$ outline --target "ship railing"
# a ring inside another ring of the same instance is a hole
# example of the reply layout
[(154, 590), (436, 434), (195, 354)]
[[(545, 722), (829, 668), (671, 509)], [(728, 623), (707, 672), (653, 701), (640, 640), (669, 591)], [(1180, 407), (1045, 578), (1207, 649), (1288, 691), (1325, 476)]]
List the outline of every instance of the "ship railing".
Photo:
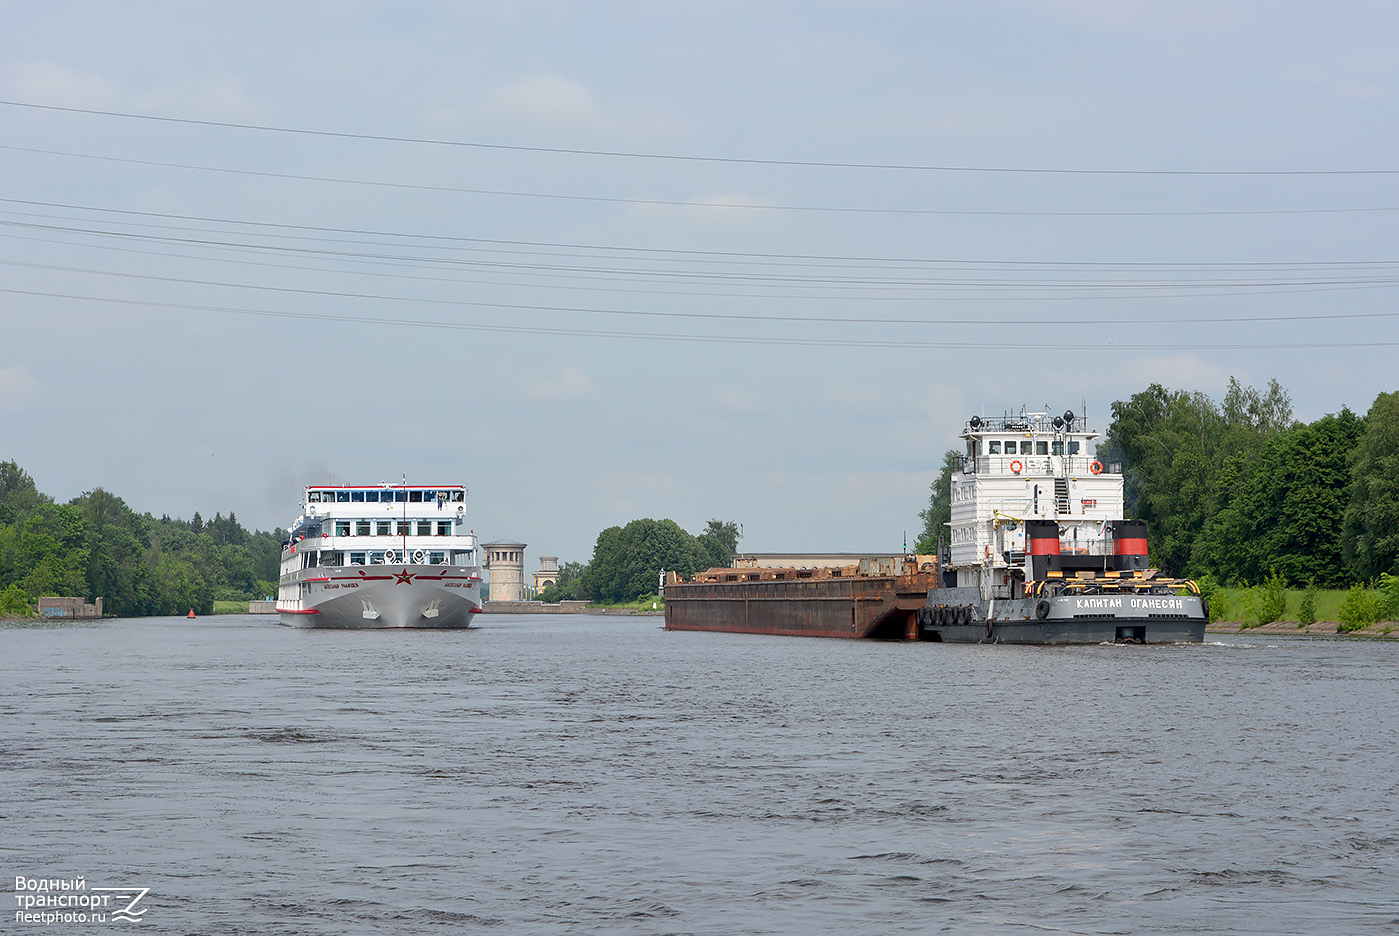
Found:
[[(1062, 474), (1081, 476), (1105, 474), (1114, 475), (1121, 473), (1121, 464), (1116, 462), (1105, 463), (1090, 455), (1010, 455), (1000, 454), (963, 458), (963, 474), (976, 474), (1027, 476), (1053, 476)], [(1099, 471), (1092, 470), (1096, 464)]]

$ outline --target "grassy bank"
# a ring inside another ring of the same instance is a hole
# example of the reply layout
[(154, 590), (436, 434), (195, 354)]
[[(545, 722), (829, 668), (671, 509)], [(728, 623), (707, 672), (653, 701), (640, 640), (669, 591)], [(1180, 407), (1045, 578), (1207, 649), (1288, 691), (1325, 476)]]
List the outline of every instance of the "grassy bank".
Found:
[[(1342, 616), (1342, 606), (1349, 592), (1343, 589), (1318, 589), (1313, 592), (1314, 606), (1310, 626), (1301, 622), (1301, 612), (1305, 591), (1301, 589), (1285, 589), (1282, 612), (1271, 622), (1259, 622), (1248, 604), (1249, 588), (1221, 588), (1211, 598), (1212, 614), (1219, 619), (1215, 622), (1221, 628), (1230, 630), (1266, 627), (1270, 630), (1279, 631), (1288, 628), (1316, 633), (1335, 633)], [(1382, 619), (1374, 625), (1363, 629), (1364, 634), (1372, 632), (1385, 634), (1399, 630), (1399, 619)]]
[(589, 607), (610, 611), (651, 612), (664, 611), (665, 606), (664, 599), (656, 595), (648, 595), (630, 602), (616, 603), (593, 602)]

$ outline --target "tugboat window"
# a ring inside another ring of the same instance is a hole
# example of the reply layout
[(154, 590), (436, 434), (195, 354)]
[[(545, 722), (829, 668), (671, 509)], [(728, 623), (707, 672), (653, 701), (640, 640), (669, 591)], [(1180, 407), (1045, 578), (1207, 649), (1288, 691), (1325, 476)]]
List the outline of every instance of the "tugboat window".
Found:
[(1001, 442), (993, 440), (989, 442), (988, 454), (997, 455), (1001, 453)]
[(1053, 442), (1052, 449), (1052, 454), (1057, 455), (1064, 455), (1064, 445), (1062, 441), (1057, 440)]
[(1035, 454), (1040, 455), (1048, 455), (1048, 441), (1037, 441), (1035, 444)]
[(1016, 441), (1007, 441), (1005, 444), (1005, 454), (1016, 454)]
[(1069, 443), (1069, 455), (1077, 455), (1080, 451), (1080, 442), (1071, 440)]

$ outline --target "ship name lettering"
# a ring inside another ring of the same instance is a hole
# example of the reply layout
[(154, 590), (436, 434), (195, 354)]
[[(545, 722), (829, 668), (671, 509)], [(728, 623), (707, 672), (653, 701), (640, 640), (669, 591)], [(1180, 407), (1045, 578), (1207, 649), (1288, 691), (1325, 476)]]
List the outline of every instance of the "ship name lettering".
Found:
[(1132, 607), (1161, 610), (1184, 610), (1184, 600), (1180, 598), (1152, 597), (1132, 598)]
[(1081, 597), (1075, 599), (1075, 609), (1095, 608), (1112, 609), (1122, 607), (1122, 599), (1119, 597)]

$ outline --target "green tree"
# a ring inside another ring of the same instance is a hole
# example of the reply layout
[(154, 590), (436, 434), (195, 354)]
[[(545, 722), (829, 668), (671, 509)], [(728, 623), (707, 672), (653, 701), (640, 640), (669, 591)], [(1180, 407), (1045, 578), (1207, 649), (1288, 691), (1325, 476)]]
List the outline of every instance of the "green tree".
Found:
[(584, 577), (586, 589), (594, 600), (606, 602), (626, 602), (657, 592), (660, 570), (675, 571), (685, 576), (707, 567), (707, 553), (697, 539), (670, 520), (653, 520), (648, 518), (631, 521), (624, 527), (611, 527), (598, 534), (592, 560)]
[(705, 532), (699, 535), (697, 539), (705, 554), (707, 567), (728, 567), (737, 551), (739, 534), (738, 525), (734, 522), (725, 522), (712, 518), (708, 523)]
[(1364, 433), (1356, 445), (1349, 465), (1351, 485), (1342, 525), (1342, 549), (1345, 560), (1356, 577), (1367, 581), (1384, 572), (1399, 573), (1399, 391), (1378, 394), (1366, 417)]
[(955, 449), (945, 452), (938, 476), (930, 485), (931, 492), (928, 507), (918, 513), (923, 525), (913, 548), (915, 553), (925, 555), (936, 554), (939, 538), (946, 542), (947, 526), (951, 517), (951, 478), (954, 473), (960, 473), (963, 469), (963, 454)]
[(1171, 575), (1210, 571), (1213, 559), (1202, 531), (1224, 509), (1238, 484), (1249, 476), (1263, 442), (1292, 425), (1290, 401), (1285, 391), (1273, 380), (1265, 392), (1242, 387), (1232, 378), (1221, 409), (1204, 393), (1169, 390), (1157, 383), (1112, 407), (1113, 419), (1103, 444), (1097, 449), (1101, 461), (1122, 463), (1125, 482), (1126, 515), (1146, 521), (1150, 532), (1152, 562)]
[(1216, 571), (1226, 582), (1259, 582), (1274, 573), (1296, 588), (1313, 579), (1324, 587), (1338, 587), (1351, 581), (1342, 553), (1341, 523), (1350, 477), (1346, 462), (1364, 428), (1363, 422), (1346, 408), (1338, 415), (1328, 415), (1308, 425), (1279, 430), (1263, 443), (1253, 463), (1243, 467), (1236, 458), (1223, 468), (1219, 488), (1228, 505), (1206, 523), (1201, 546), (1192, 552), (1198, 564)]
[(0, 524), (13, 522), (18, 518), (26, 515), (42, 503), (48, 503), (52, 501), (38, 491), (33, 478), (16, 463), (12, 461), (0, 462)]

